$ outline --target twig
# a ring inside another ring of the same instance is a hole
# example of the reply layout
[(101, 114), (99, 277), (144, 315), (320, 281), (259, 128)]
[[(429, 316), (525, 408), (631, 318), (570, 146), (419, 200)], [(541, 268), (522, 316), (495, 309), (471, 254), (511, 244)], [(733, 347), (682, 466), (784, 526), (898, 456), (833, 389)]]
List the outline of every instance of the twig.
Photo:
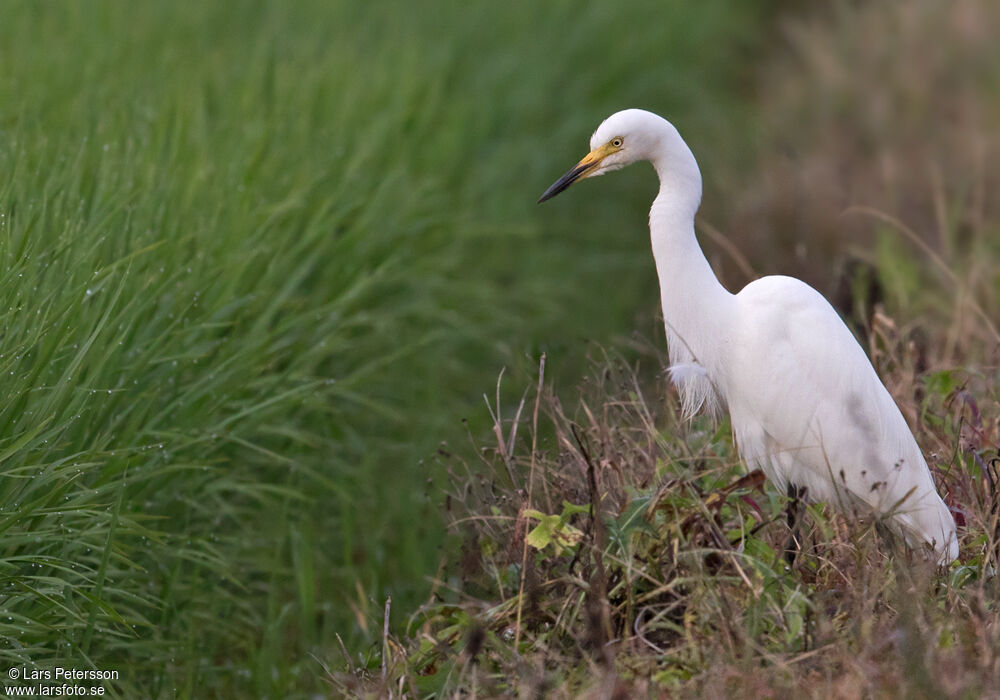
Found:
[(384, 685), (387, 677), (387, 659), (389, 650), (388, 639), (391, 602), (391, 596), (387, 596), (384, 612), (383, 631), (383, 645), (381, 671), (381, 678)]
[(601, 511), (601, 502), (596, 480), (596, 469), (589, 451), (577, 425), (573, 423), (570, 428), (587, 468), (591, 505), (591, 514), (593, 538), (592, 557), (596, 575), (588, 593), (594, 606), (599, 607), (599, 636), (596, 641), (600, 648), (605, 668), (611, 668), (613, 663), (608, 643), (612, 639), (609, 611), (607, 605), (607, 579), (603, 561), (605, 541)]
[[(539, 364), (539, 372), (536, 395), (536, 399), (533, 414), (533, 431), (527, 494), (527, 509), (532, 508), (532, 499), (536, 458), (539, 408), (544, 381), (544, 373), (546, 361), (546, 354), (542, 353)], [(522, 550), (522, 555), (519, 590), (515, 629), (515, 639), (514, 650), (517, 654), (521, 633), (521, 625), (524, 600), (524, 592), (526, 576), (528, 549), (527, 537), (528, 520), (525, 516)]]
[(711, 225), (703, 217), (698, 217), (698, 225), (714, 243), (720, 247), (729, 255), (740, 270), (749, 280), (754, 280), (760, 278), (747, 259), (729, 239), (717, 229)]
[(348, 672), (353, 675), (354, 673), (354, 668), (350, 656), (342, 639), (338, 632), (334, 634), (339, 644), (340, 650), (346, 661), (348, 666)]
[(510, 435), (505, 439), (503, 432), (503, 423), (501, 413), (501, 405), (500, 390), (505, 368), (502, 368), (498, 376), (496, 388), (495, 411), (486, 394), (482, 395), (485, 401), (493, 423), (493, 429), (499, 451), (513, 488), (517, 489), (518, 487), (513, 470), (513, 453), (517, 432), (527, 393), (527, 388), (521, 399), (512, 423)]
[(662, 655), (666, 653), (664, 649), (661, 648), (646, 638), (643, 633), (643, 624), (647, 609), (644, 607), (637, 612), (633, 625), (633, 631), (637, 638), (645, 644), (657, 654)]

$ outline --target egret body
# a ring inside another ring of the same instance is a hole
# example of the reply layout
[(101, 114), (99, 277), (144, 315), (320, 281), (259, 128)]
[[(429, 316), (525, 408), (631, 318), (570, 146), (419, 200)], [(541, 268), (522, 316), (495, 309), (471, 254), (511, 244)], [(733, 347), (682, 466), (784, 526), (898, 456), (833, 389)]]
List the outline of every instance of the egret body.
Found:
[(926, 463), (908, 425), (856, 339), (824, 297), (802, 281), (784, 276), (768, 276), (752, 282), (733, 295), (720, 284), (697, 242), (693, 223), (702, 195), (702, 178), (695, 158), (673, 124), (644, 110), (630, 109), (612, 115), (592, 134), (590, 153), (543, 194), (539, 202), (551, 198), (579, 180), (604, 174), (641, 160), (652, 162), (661, 183), (649, 215), (652, 250), (658, 276), (671, 365), (670, 372), (688, 418), (701, 410), (717, 414), (728, 409), (740, 454), (751, 468), (759, 468), (782, 490), (791, 487), (809, 499), (827, 502), (849, 513), (874, 511), (916, 548), (932, 550), (939, 564), (950, 563), (958, 554), (954, 520), (938, 493)]

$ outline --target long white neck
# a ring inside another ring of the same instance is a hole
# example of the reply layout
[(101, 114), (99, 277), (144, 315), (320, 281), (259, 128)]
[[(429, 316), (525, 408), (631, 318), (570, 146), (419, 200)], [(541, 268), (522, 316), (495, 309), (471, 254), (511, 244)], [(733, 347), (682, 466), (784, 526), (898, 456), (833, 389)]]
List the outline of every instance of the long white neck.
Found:
[(648, 155), (660, 178), (660, 190), (650, 210), (651, 243), (660, 285), (662, 307), (672, 363), (694, 361), (703, 364), (702, 357), (719, 353), (704, 352), (707, 339), (725, 337), (724, 325), (730, 323), (733, 297), (719, 282), (698, 243), (694, 229), (694, 217), (701, 200), (701, 177), (694, 156), (671, 124), (664, 122), (663, 134)]

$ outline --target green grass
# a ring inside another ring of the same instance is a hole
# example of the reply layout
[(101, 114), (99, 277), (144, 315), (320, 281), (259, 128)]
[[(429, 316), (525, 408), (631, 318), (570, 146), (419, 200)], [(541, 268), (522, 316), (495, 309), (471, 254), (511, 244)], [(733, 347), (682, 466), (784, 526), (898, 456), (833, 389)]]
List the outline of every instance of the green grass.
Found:
[(629, 332), (655, 286), (642, 229), (643, 173), (611, 184), (624, 209), (586, 200), (536, 211), (536, 196), (584, 151), (589, 130), (614, 109), (638, 104), (673, 116), (710, 164), (740, 147), (738, 78), (759, 18), (736, 2), (580, 6), (571, 2), (462, 5), (439, 2), (416, 11), (410, 3), (10, 3), (0, 26), (0, 365), (5, 399), (0, 410), (0, 656), (6, 666), (117, 668), (123, 679), (110, 690), (124, 697), (294, 697), (325, 687), (322, 667), (338, 654), (335, 633), (359, 649), (381, 635), (370, 623), (387, 592), (402, 611), (424, 597), (439, 556), (441, 517), (427, 480), (438, 468), (420, 462), (440, 440), (462, 435), (460, 417), (479, 415), (480, 396), (502, 365), (523, 366), (545, 348), (566, 378), (578, 376), (587, 341)]

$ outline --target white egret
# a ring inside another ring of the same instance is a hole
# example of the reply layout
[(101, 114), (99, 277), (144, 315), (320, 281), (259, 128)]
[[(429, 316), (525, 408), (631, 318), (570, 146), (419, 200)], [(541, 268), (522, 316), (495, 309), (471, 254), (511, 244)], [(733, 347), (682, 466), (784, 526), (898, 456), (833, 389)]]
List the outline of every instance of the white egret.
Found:
[(752, 282), (733, 295), (716, 278), (695, 237), (694, 220), (702, 195), (702, 178), (692, 152), (671, 123), (652, 113), (631, 108), (612, 115), (592, 134), (590, 153), (546, 191), (538, 201), (546, 201), (579, 180), (604, 174), (638, 161), (651, 161), (661, 183), (649, 215), (652, 249), (659, 281), (673, 381), (679, 391), (686, 417), (703, 410), (717, 414), (728, 409), (739, 452), (750, 468), (760, 468), (779, 488), (834, 505), (847, 512), (873, 511), (916, 548), (931, 550), (938, 563), (947, 564), (959, 555), (954, 519), (937, 492), (930, 472), (908, 425), (856, 339), (824, 297), (802, 281), (787, 276), (768, 276)]

